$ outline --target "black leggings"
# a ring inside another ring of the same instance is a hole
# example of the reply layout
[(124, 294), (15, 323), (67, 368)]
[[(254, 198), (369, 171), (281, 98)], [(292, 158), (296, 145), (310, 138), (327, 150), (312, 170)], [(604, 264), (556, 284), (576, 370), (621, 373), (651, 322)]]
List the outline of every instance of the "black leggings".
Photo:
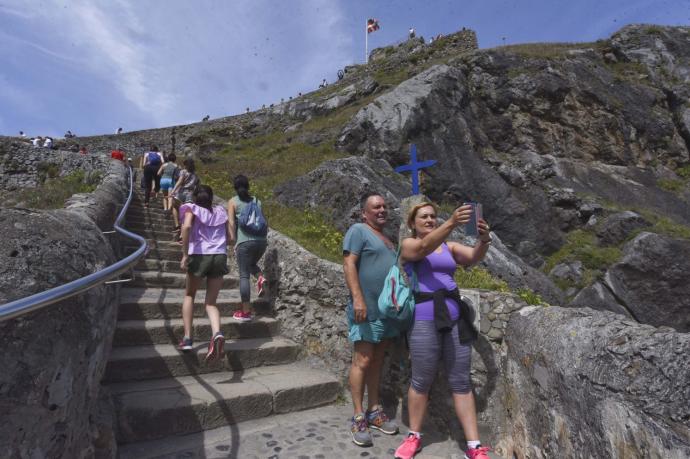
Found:
[(152, 186), (155, 180), (155, 191), (157, 194), (160, 190), (160, 177), (157, 173), (160, 166), (151, 165), (147, 165), (144, 169), (145, 196), (145, 203), (149, 203), (151, 191)]

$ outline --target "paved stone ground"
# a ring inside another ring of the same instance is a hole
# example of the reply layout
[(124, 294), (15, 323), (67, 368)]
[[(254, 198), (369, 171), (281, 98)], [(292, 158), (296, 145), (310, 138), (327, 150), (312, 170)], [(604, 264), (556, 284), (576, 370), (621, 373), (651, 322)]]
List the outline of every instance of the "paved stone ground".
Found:
[[(402, 441), (407, 430), (405, 426), (401, 426), (401, 433), (392, 437), (374, 431), (374, 446), (366, 448), (356, 446), (352, 443), (347, 420), (351, 413), (351, 405), (347, 403), (250, 421), (202, 433), (120, 447), (120, 458), (127, 458), (197, 458), (218, 459), (223, 458), (256, 459), (332, 459), (361, 458), (374, 459), (393, 458), (395, 450)], [(419, 459), (462, 459), (464, 455), (458, 444), (445, 436), (429, 432), (424, 435), (424, 449), (415, 457)], [(491, 455), (492, 459), (499, 459), (499, 456)]]

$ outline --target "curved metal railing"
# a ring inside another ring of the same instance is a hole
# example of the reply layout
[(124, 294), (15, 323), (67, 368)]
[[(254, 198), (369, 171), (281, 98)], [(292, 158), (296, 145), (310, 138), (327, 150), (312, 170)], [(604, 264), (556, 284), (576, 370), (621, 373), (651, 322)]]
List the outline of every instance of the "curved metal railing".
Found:
[(132, 200), (134, 178), (131, 166), (127, 165), (129, 176), (129, 194), (124, 206), (114, 223), (114, 230), (119, 233), (140, 243), (140, 247), (133, 253), (113, 264), (101, 270), (65, 284), (33, 295), (10, 302), (0, 306), (0, 322), (20, 316), (84, 292), (126, 271), (132, 266), (147, 252), (147, 242), (143, 237), (126, 230), (119, 225), (124, 217)]

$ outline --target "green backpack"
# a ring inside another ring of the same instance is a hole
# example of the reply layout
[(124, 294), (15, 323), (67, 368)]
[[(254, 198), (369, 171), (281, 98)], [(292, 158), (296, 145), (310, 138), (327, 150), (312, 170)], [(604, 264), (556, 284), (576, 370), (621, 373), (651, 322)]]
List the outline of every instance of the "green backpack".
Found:
[(386, 276), (383, 287), (378, 299), (378, 306), (380, 314), (390, 322), (392, 322), (401, 332), (409, 329), (412, 324), (414, 317), (415, 303), (414, 292), (418, 287), (416, 272), (413, 269), (411, 281), (405, 271), (400, 265), (400, 248), (397, 249), (396, 256), (396, 261), (390, 269)]

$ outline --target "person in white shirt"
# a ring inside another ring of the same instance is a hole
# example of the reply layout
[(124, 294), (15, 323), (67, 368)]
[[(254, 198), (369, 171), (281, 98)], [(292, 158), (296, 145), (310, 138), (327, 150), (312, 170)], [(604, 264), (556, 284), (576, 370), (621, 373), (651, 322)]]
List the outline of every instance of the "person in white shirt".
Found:
[(43, 146), (45, 148), (51, 148), (53, 143), (52, 138), (48, 137), (46, 137), (44, 141)]

